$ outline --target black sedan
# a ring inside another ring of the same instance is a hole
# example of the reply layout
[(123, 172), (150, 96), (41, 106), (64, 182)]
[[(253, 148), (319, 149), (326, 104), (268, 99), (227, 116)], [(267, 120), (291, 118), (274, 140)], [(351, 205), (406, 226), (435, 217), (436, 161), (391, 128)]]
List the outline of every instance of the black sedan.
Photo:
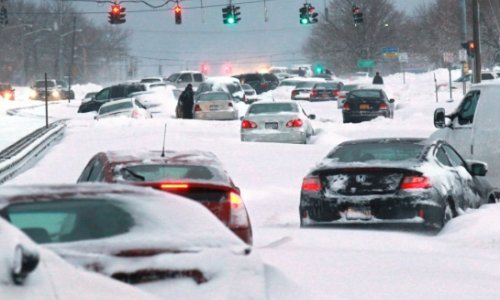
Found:
[(487, 164), (480, 162), (465, 162), (451, 146), (442, 140), (433, 141), (421, 139), (391, 139), (373, 139), (344, 142), (331, 151), (303, 180), (299, 210), (301, 226), (331, 222), (344, 223), (367, 223), (372, 222), (395, 223), (416, 223), (423, 224), (427, 227), (441, 228), (449, 220), (468, 208), (477, 208), (482, 204), (494, 200), (492, 187), (482, 178), (487, 172)]
[(394, 99), (389, 99), (384, 90), (375, 88), (371, 89), (361, 89), (350, 91), (342, 107), (343, 123), (357, 122), (370, 120), (380, 116), (388, 118), (392, 118), (394, 114)]

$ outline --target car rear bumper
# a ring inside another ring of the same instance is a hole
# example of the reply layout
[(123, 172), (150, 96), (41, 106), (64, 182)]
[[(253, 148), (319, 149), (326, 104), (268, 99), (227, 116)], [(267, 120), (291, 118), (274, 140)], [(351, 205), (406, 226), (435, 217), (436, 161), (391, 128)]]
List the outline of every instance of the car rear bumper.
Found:
[(262, 142), (267, 142), (290, 143), (296, 143), (301, 144), (307, 142), (307, 135), (305, 131), (293, 130), (286, 132), (279, 131), (273, 130), (245, 130), (241, 132), (241, 141)]
[(215, 112), (194, 112), (194, 119), (215, 120), (234, 120), (238, 119), (238, 112), (236, 111), (219, 111)]
[(386, 118), (390, 117), (390, 113), (387, 109), (383, 111), (343, 111), (343, 117), (345, 121), (345, 119), (354, 120), (370, 120), (381, 116)]
[(337, 99), (338, 98), (331, 96), (333, 97), (323, 97), (319, 96), (321, 97), (311, 97), (310, 96), (309, 101), (313, 102), (322, 101), (336, 101)]

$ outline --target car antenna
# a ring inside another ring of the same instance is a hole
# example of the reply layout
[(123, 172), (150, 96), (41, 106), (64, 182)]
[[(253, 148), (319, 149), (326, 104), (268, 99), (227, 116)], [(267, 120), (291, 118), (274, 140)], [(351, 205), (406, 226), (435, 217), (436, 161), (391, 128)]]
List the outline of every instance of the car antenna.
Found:
[(161, 157), (165, 157), (165, 145), (166, 135), (167, 123), (165, 123), (164, 132), (163, 146), (162, 150)]

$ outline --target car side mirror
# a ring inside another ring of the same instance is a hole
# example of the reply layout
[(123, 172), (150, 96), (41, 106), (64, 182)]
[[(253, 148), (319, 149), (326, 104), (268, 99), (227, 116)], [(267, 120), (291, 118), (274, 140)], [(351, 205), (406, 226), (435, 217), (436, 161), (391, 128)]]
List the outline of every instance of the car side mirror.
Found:
[(308, 118), (312, 120), (316, 119), (316, 115), (314, 114), (310, 114), (309, 116), (308, 114)]
[(437, 108), (434, 113), (434, 126), (437, 128), (445, 128), (446, 126), (446, 120), (445, 109), (443, 108)]
[(390, 100), (389, 98), (389, 103), (394, 103), (395, 101), (395, 99), (391, 98)]
[(467, 161), (468, 166), (469, 168), (469, 172), (474, 176), (485, 176), (488, 170), (488, 166), (486, 163), (478, 161)]
[(35, 270), (39, 262), (39, 256), (38, 252), (32, 250), (28, 250), (24, 247), (22, 245), (18, 245), (15, 250), (14, 257), (14, 261), (12, 265), (11, 274), (13, 282), (17, 285), (22, 285), (29, 274)]

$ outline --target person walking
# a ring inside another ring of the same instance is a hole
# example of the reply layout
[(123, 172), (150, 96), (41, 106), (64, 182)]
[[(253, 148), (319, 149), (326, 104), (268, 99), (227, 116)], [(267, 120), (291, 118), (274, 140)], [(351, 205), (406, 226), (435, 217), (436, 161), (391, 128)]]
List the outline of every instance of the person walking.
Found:
[(371, 83), (376, 84), (384, 84), (382, 76), (378, 73), (380, 72), (376, 72), (376, 74), (373, 79), (373, 82)]
[(179, 105), (182, 109), (181, 108), (182, 114), (182, 118), (187, 119), (192, 119), (193, 117), (194, 96), (194, 92), (191, 84), (188, 84), (185, 89), (181, 94), (179, 98)]

